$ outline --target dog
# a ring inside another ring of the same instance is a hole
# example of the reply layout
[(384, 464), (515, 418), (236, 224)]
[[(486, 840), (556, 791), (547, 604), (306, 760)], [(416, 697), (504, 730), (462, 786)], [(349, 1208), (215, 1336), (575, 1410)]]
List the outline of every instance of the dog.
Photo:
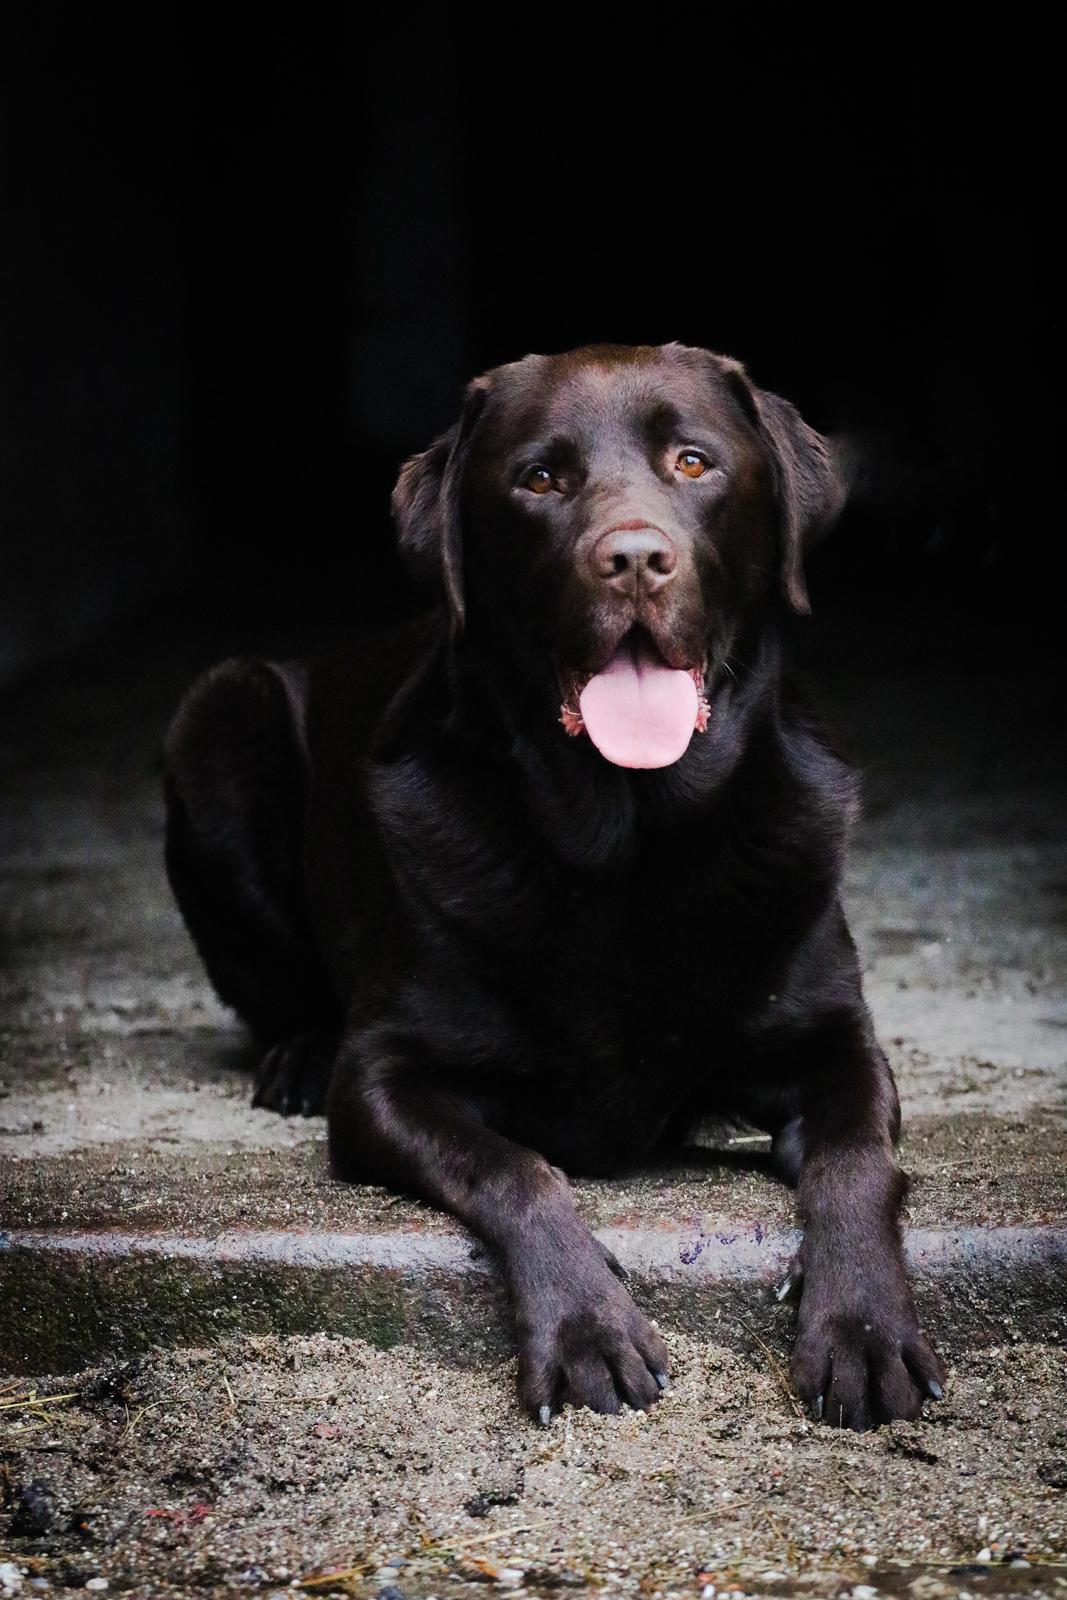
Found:
[(454, 1214), (497, 1255), (514, 1304), (521, 1402), (544, 1425), (567, 1402), (606, 1413), (651, 1406), (668, 1383), (667, 1349), (572, 1206), (565, 1173), (608, 1174), (679, 1147), (697, 1121), (715, 1113), (743, 1118), (770, 1134), (777, 1169), (796, 1189), (806, 1231), (791, 1274), (800, 1301), (791, 1383), (816, 1416), (853, 1430), (919, 1414), (926, 1397), (941, 1398), (942, 1367), (919, 1327), (903, 1259), (899, 1217), (906, 1182), (894, 1159), (900, 1108), (891, 1070), (875, 1038), (839, 890), (855, 796), (854, 778), (826, 742), (783, 663), (783, 619), (809, 610), (804, 554), (840, 511), (844, 492), (830, 446), (786, 400), (757, 388), (737, 361), (671, 343), (655, 347), (596, 346), (504, 364), (469, 384), (457, 423), (401, 469), (392, 502), (401, 555), (437, 605), (394, 633), (308, 665), (246, 658), (225, 661), (192, 685), (166, 737), (167, 865), (173, 891), (217, 993), (245, 1019), (263, 1051), (256, 1100), (283, 1113), (328, 1111), (331, 1158), (339, 1175), (416, 1195)]

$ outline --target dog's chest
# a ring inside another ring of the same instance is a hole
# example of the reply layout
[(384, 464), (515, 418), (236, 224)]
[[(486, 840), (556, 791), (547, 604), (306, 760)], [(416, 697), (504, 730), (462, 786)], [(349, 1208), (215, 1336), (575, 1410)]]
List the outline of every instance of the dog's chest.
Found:
[(484, 793), (461, 806), (423, 792), (417, 815), (393, 813), (391, 853), (400, 894), (420, 957), (414, 964), (430, 984), (450, 986), (452, 1006), (483, 1015), (490, 995), (497, 1027), (507, 1017), (507, 1054), (514, 1059), (549, 1051), (557, 1057), (617, 1063), (621, 1056), (644, 1057), (653, 1047), (659, 1060), (729, 1026), (738, 1003), (740, 937), (736, 915), (717, 903), (720, 867), (706, 848), (700, 856), (686, 839), (647, 838), (607, 867), (586, 871), (563, 859), (516, 815)]
[(744, 808), (734, 808), (734, 821), (704, 816), (655, 826), (604, 806), (555, 806), (551, 828), (507, 775), (455, 760), (448, 767), (412, 759), (375, 788), (374, 807), (395, 890), (397, 940), (390, 961), (393, 1012), (443, 1061), (540, 1079), (549, 1070), (587, 1085), (637, 1081), (652, 1071), (681, 1093), (692, 1070), (735, 1057), (751, 1021), (778, 987), (802, 918), (794, 901), (798, 868), (789, 850), (767, 849)]

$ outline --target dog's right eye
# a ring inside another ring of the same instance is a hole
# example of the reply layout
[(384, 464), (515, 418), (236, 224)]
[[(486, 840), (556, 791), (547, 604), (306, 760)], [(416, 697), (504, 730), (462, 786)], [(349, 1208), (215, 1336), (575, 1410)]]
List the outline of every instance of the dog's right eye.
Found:
[(552, 475), (544, 466), (535, 466), (525, 476), (522, 481), (522, 486), (534, 494), (543, 495), (556, 486)]

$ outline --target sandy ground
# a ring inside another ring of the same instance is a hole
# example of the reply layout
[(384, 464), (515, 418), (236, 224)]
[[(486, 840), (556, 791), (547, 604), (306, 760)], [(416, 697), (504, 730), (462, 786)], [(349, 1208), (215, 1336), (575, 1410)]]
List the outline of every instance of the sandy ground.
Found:
[(82, 1586), (94, 1576), (129, 1594), (210, 1593), (344, 1592), (319, 1575), (342, 1571), (354, 1593), (446, 1594), (458, 1583), (516, 1587), (541, 1594), (572, 1587), (646, 1596), (719, 1592), (849, 1594), (856, 1584), (921, 1595), (1067, 1589), (1067, 1417), (1049, 1401), (1067, 1392), (1067, 1354), (1039, 1347), (993, 1348), (971, 1356), (927, 1421), (855, 1436), (815, 1426), (799, 1414), (769, 1353), (754, 1364), (713, 1342), (672, 1337), (675, 1383), (654, 1412), (607, 1418), (570, 1411), (542, 1432), (525, 1421), (516, 1408), (511, 1367), (461, 1373), (404, 1349), (383, 1352), (353, 1341), (319, 1337), (253, 1339), (154, 1355), (141, 1363), (79, 1374), (60, 1391), (72, 1398), (1, 1413), (11, 1527), (22, 1530), (17, 1559), (55, 1587)]

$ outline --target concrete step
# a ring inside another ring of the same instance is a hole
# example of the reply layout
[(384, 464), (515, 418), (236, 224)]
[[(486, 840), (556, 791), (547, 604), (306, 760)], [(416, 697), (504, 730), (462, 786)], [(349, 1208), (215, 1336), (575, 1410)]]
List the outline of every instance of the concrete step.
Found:
[[(178, 1148), (145, 1136), (7, 1164), (0, 1193), (6, 1228), (0, 1240), (0, 1301), (5, 1306), (5, 1358), (19, 1370), (74, 1367), (101, 1356), (127, 1355), (162, 1343), (194, 1343), (225, 1333), (325, 1331), (427, 1348), (458, 1364), (497, 1357), (508, 1347), (507, 1317), (493, 1263), (452, 1219), (377, 1188), (340, 1183), (329, 1176), (320, 1121), (284, 1125), (240, 1101), (228, 1113), (292, 1142), (257, 1149), (186, 1137)], [(951, 1353), (995, 1341), (1053, 1342), (1067, 1334), (1067, 1214), (1063, 1206), (1061, 1121), (1053, 1116), (1018, 1122), (976, 1117), (913, 1120), (901, 1154), (913, 1178), (905, 1238), (927, 1330)], [(578, 1181), (572, 1186), (583, 1217), (628, 1270), (635, 1295), (666, 1327), (743, 1344), (757, 1334), (785, 1337), (791, 1312), (773, 1294), (798, 1241), (792, 1195), (770, 1175), (766, 1141), (750, 1134), (720, 1134), (718, 1142), (691, 1148), (682, 1161), (613, 1181)], [(240, 1079), (213, 1096), (202, 1082), (186, 1092), (198, 1102), (197, 1121), (244, 1089)]]

